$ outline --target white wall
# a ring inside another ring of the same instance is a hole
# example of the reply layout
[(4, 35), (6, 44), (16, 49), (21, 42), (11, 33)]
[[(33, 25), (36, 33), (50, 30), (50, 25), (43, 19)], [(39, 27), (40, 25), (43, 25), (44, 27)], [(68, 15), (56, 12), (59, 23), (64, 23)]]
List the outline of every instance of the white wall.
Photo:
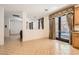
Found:
[[(48, 37), (49, 37), (49, 20), (48, 16), (45, 16), (44, 19), (44, 30), (41, 29), (39, 30), (35, 28), (35, 27), (39, 28), (37, 27), (38, 25), (38, 21), (36, 24), (35, 22), (34, 29), (32, 30), (26, 29), (26, 21), (29, 20), (29, 19), (24, 11), (23, 16), (23, 41), (25, 41), (37, 39)], [(35, 26), (35, 25), (36, 25), (36, 26)]]
[[(4, 24), (7, 25), (7, 28), (4, 29), (4, 34), (5, 38), (8, 38), (9, 36), (9, 34), (19, 34), (19, 33), (22, 28), (22, 22), (23, 21), (17, 20), (22, 18), (17, 18), (12, 16), (12, 14), (8, 13), (5, 12), (4, 15), (5, 13), (4, 18)], [(10, 21), (11, 20), (13, 21)], [(11, 22), (11, 23), (10, 24), (10, 22)]]
[(4, 37), (9, 37), (9, 21), (10, 15), (5, 13), (4, 11), (4, 24), (7, 25), (7, 28), (4, 28)]
[(21, 29), (22, 31), (22, 21), (18, 20), (19, 18), (18, 19), (14, 18), (10, 20), (10, 34), (19, 34), (20, 32)]
[(4, 45), (4, 8), (0, 7), (0, 45)]

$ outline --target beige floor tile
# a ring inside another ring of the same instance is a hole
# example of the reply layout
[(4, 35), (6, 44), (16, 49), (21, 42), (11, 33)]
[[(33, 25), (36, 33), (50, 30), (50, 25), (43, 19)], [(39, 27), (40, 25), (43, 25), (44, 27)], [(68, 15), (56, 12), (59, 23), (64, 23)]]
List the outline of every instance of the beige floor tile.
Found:
[(11, 37), (10, 39), (6, 39), (5, 41), (5, 45), (4, 46), (0, 46), (0, 54), (3, 55), (20, 55), (18, 54), (25, 55), (72, 55), (79, 54), (79, 50), (74, 48), (70, 45), (67, 43), (60, 41), (56, 40), (44, 39), (30, 40), (32, 41), (20, 42), (19, 39), (20, 38), (14, 39), (12, 41)]

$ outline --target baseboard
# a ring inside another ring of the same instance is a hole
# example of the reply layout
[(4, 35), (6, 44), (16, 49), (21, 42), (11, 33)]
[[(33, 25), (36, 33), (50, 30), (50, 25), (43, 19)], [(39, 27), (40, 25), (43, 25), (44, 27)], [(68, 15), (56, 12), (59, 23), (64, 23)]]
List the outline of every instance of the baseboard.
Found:
[(44, 38), (33, 39), (27, 40), (23, 40), (23, 42), (28, 41), (36, 40), (41, 39), (49, 39), (49, 37), (42, 37)]

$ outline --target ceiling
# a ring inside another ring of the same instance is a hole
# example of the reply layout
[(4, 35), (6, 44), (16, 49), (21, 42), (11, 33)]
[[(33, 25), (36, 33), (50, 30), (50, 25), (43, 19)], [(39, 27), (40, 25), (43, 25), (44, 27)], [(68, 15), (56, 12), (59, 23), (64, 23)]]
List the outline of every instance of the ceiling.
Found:
[[(44, 16), (54, 12), (57, 11), (57, 10), (67, 6), (69, 6), (69, 4), (1, 4), (0, 6), (4, 7), (5, 9), (4, 8), (5, 12), (5, 13), (16, 14), (21, 15), (23, 10), (25, 10), (26, 11), (29, 18), (33, 18), (37, 19)], [(45, 10), (46, 10), (46, 11), (45, 12)]]

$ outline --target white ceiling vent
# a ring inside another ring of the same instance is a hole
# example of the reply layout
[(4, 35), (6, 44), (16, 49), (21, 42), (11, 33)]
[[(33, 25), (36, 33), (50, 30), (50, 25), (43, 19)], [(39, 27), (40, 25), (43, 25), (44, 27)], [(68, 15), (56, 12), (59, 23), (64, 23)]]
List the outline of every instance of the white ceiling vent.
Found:
[(17, 15), (13, 14), (14, 17), (19, 17), (21, 16)]

